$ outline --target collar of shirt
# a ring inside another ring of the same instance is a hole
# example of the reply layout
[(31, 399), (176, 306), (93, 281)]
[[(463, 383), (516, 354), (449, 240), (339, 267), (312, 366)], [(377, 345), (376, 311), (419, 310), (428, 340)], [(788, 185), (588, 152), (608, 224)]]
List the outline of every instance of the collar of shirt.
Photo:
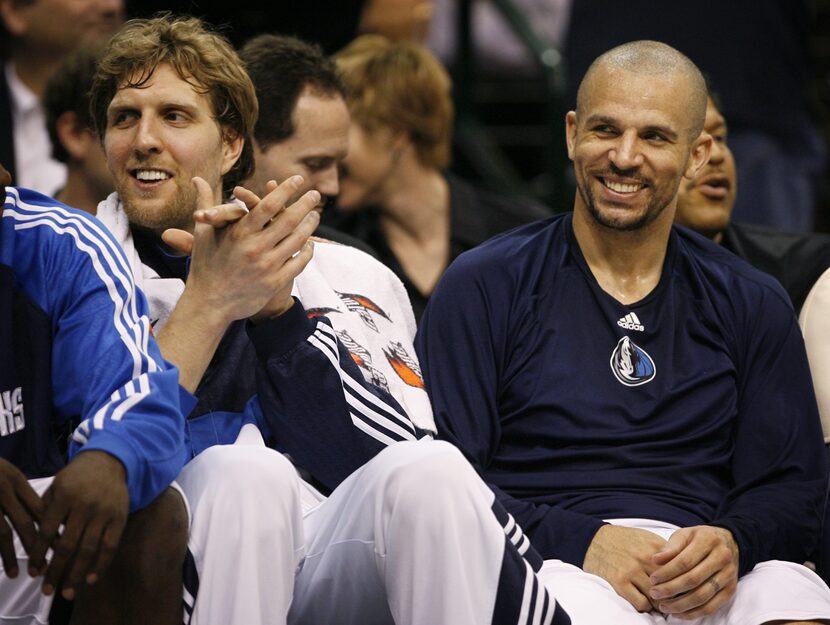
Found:
[(45, 112), (37, 96), (18, 77), (13, 63), (9, 61), (5, 66), (6, 79), (8, 84), (11, 102), (16, 172), (16, 184), (49, 195), (53, 195), (64, 186), (67, 174), (65, 165), (52, 157), (52, 146), (46, 126)]
[(11, 97), (14, 117), (16, 123), (22, 118), (37, 110), (39, 103), (37, 96), (20, 80), (16, 72), (13, 62), (10, 60), (5, 63), (5, 73)]

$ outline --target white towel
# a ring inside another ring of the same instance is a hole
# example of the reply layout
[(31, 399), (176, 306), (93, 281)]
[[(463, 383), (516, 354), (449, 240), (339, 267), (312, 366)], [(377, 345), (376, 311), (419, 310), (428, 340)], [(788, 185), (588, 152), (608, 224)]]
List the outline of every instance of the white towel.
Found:
[(413, 344), (416, 328), (413, 312), (406, 290), (398, 277), (375, 258), (355, 248), (315, 238), (314, 256), (295, 283), (292, 293), (301, 301), (309, 317), (324, 313), (330, 321), (341, 343), (348, 349), (367, 381), (388, 391), (404, 408), (414, 423), (424, 430), (435, 431), (434, 418)]
[(114, 192), (98, 204), (96, 217), (107, 226), (121, 245), (132, 267), (135, 283), (144, 293), (148, 300), (152, 321), (156, 332), (163, 326), (176, 304), (184, 289), (184, 282), (176, 278), (162, 278), (151, 268), (142, 263), (134, 244), (128, 218), (116, 193)]

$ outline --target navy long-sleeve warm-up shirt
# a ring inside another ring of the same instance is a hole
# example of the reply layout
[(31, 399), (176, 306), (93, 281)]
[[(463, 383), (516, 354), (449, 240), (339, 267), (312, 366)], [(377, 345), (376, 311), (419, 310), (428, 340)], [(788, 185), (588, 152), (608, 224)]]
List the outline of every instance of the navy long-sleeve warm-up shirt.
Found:
[(684, 526), (711, 524), (730, 529), (740, 549), (740, 574), (769, 558), (802, 561), (816, 542), (826, 481), (819, 420), (802, 338), (787, 295), (775, 281), (717, 246), (680, 227), (672, 230), (661, 281), (646, 298), (627, 306), (602, 291), (586, 263), (573, 234), (570, 214), (515, 229), (460, 257), (442, 278), (423, 319), (417, 345), (440, 434), (461, 447), (545, 558), (557, 558), (581, 566), (588, 546), (604, 518), (649, 518)]

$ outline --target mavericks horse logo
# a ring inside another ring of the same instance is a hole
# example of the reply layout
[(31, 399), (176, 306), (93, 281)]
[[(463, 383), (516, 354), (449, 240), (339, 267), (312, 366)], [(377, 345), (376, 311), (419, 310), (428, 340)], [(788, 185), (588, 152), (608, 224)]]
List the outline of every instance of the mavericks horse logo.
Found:
[(656, 367), (650, 356), (625, 335), (617, 344), (611, 356), (610, 363), (613, 372), (618, 381), (627, 386), (638, 386), (649, 382), (656, 376)]

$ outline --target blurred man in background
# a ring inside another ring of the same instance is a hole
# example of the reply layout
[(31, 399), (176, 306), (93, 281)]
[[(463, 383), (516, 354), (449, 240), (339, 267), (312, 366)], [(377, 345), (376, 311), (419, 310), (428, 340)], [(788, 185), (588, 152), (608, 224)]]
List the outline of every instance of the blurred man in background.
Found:
[(67, 177), (64, 186), (55, 193), (55, 198), (63, 203), (80, 209), (94, 215), (97, 210), (97, 204), (108, 196), (114, 188), (101, 143), (94, 130), (89, 110), (89, 99), (88, 94), (96, 68), (100, 48), (96, 46), (85, 46), (72, 53), (49, 79), (44, 97), (47, 125), (54, 158), (67, 166)]
[(118, 28), (125, 18), (123, 0), (0, 0), (0, 35), (8, 47), (5, 51), (7, 60), (0, 73), (0, 160), (6, 162), (16, 184), (52, 195), (64, 185), (66, 174), (65, 165), (53, 158), (42, 102), (47, 80), (70, 52), (81, 45), (106, 38)]
[(769, 227), (736, 223), (730, 220), (738, 191), (735, 160), (728, 144), (727, 124), (715, 96), (709, 95), (704, 130), (713, 137), (713, 145), (709, 161), (692, 179), (683, 181), (679, 188), (675, 221), (696, 231), (736, 254), (754, 266), (778, 279), (789, 295), (797, 313), (800, 309), (810, 289), (830, 263), (830, 236), (822, 234), (798, 234), (780, 231)]

